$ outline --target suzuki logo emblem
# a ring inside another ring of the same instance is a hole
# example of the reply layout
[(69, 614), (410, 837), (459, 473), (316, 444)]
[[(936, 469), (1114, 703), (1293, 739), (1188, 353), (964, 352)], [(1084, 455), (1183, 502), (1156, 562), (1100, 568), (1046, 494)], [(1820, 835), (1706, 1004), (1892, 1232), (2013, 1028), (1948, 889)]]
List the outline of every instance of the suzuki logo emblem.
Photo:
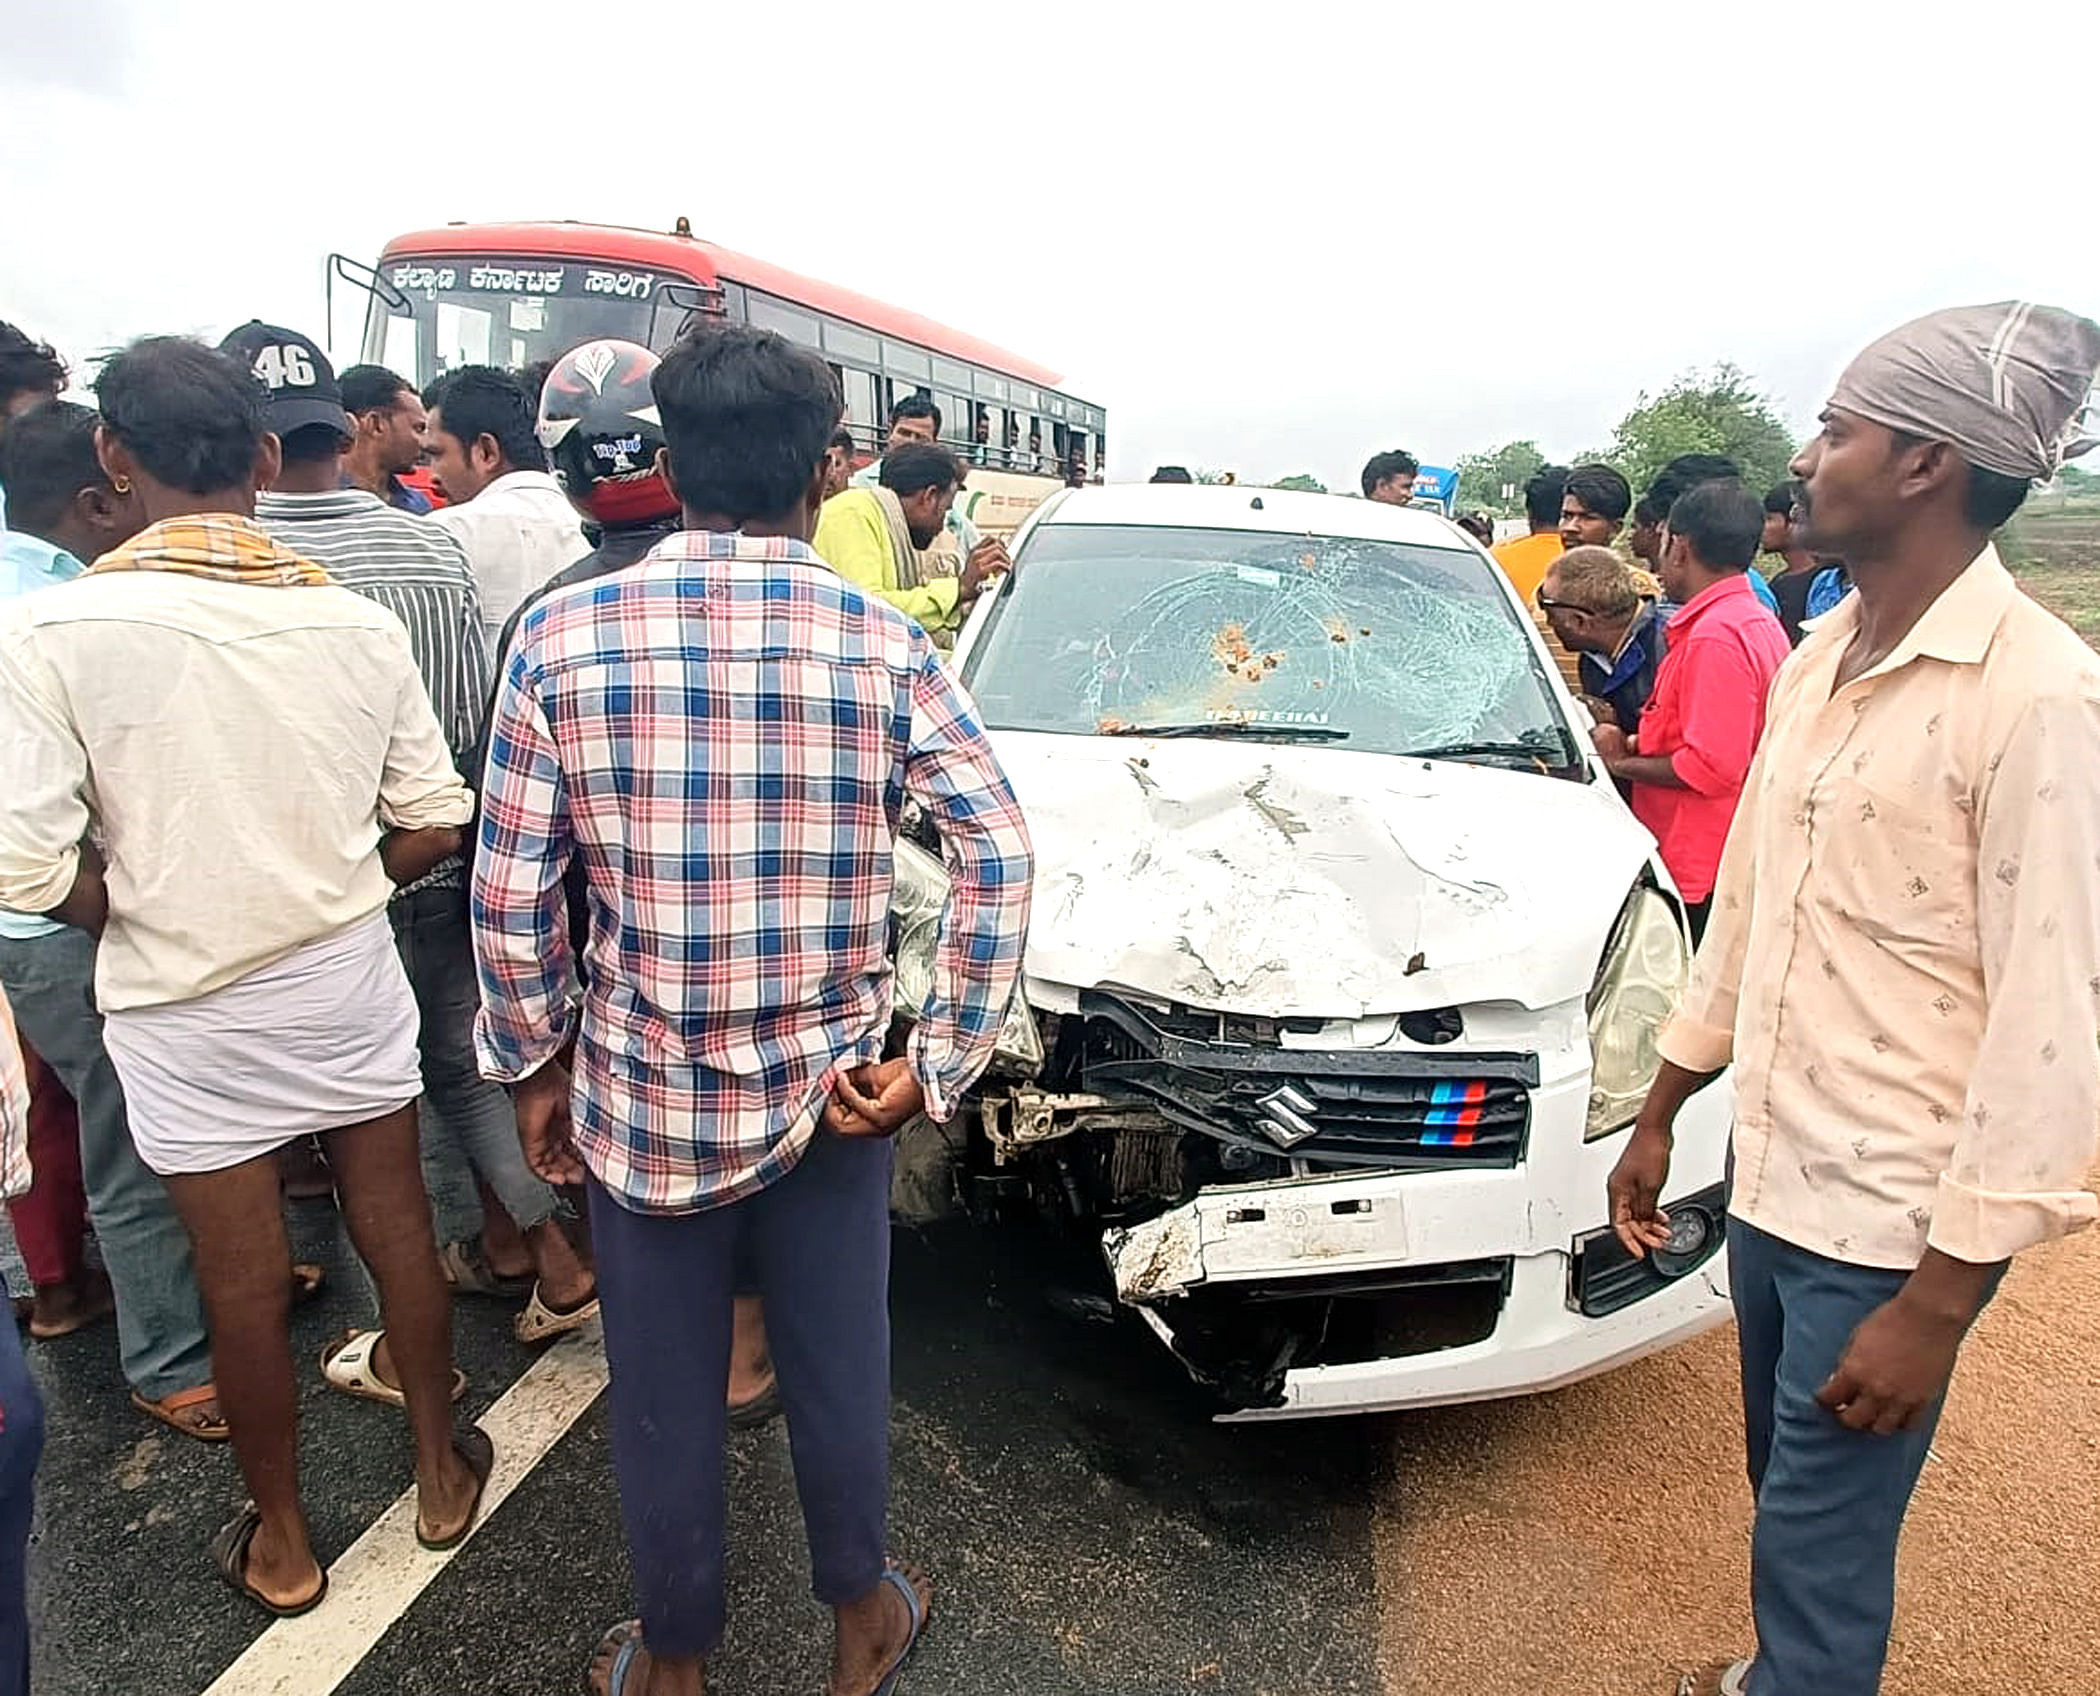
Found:
[(1261, 1129), (1282, 1148), (1292, 1148), (1316, 1135), (1319, 1129), (1310, 1117), (1317, 1105), (1296, 1087), (1286, 1084), (1261, 1100)]

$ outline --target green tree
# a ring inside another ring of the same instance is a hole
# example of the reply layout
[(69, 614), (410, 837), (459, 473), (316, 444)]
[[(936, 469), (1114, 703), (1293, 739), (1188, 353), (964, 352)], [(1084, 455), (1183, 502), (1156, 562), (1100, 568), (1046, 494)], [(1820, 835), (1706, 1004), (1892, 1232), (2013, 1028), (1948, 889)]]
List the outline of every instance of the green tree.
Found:
[(1783, 480), (1797, 445), (1769, 402), (1739, 367), (1725, 361), (1706, 372), (1686, 372), (1655, 397), (1643, 392), (1632, 409), (1619, 423), (1608, 459), (1625, 475), (1638, 495), (1673, 457), (1693, 452), (1725, 455), (1741, 466), (1748, 486), (1760, 492)]
[(2086, 496), (2100, 494), (2100, 472), (2090, 471), (2069, 464), (2061, 468), (2059, 475), (2063, 491), (2069, 496)]
[[(1521, 440), (1505, 444), (1488, 452), (1460, 457), (1457, 465), (1458, 477), (1457, 503), (1459, 510), (1484, 509), (1497, 517), (1519, 517), (1523, 512), (1523, 485), (1548, 461), (1534, 440)], [(1508, 497), (1503, 494), (1505, 487), (1513, 491)]]
[(1278, 478), (1272, 486), (1280, 490), (1288, 490), (1324, 494), (1328, 492), (1326, 485), (1313, 475), (1305, 473), (1300, 473)]

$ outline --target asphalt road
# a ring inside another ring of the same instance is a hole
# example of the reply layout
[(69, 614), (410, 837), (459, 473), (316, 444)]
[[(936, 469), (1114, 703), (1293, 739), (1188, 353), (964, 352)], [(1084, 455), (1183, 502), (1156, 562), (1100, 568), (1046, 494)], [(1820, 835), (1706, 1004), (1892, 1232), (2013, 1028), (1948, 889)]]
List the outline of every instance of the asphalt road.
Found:
[[(1344, 1696), (1381, 1690), (1372, 1517), (1388, 1446), (1376, 1424), (1237, 1430), (1208, 1425), (1176, 1369), (1136, 1326), (1077, 1317), (1049, 1300), (1067, 1269), (1049, 1253), (960, 1224), (898, 1234), (893, 1298), (896, 1341), (892, 1528), (897, 1549), (932, 1572), (938, 1586), (935, 1621), (905, 1687), (916, 1696), (1159, 1696), (1188, 1691)], [(474, 1381), (464, 1411), (515, 1428), (512, 1461), (529, 1462), (513, 1490), (449, 1563), (415, 1554), (404, 1529), (341, 1558), (411, 1482), (399, 1416), (326, 1390), (309, 1371), (302, 1402), (306, 1494), (320, 1553), (334, 1568), (331, 1597), (309, 1620), (275, 1628), (220, 1584), (204, 1544), (242, 1500), (232, 1457), (147, 1425), (127, 1406), (108, 1327), (31, 1351), (51, 1409), (31, 1578), (39, 1696), (111, 1696), (117, 1692), (381, 1696), (572, 1692), (604, 1626), (628, 1613), (627, 1582), (592, 1338), (542, 1368), (509, 1338), (503, 1308), (456, 1302), (459, 1359)], [(823, 1686), (828, 1616), (811, 1600), (784, 1433), (777, 1428), (733, 1439), (731, 1629), (710, 1684), (728, 1696), (810, 1696)], [(330, 1266), (331, 1295), (295, 1320), (298, 1359), (313, 1361), (329, 1334), (368, 1318), (332, 1210), (299, 1207), (303, 1251)], [(582, 1411), (564, 1430), (549, 1372)]]

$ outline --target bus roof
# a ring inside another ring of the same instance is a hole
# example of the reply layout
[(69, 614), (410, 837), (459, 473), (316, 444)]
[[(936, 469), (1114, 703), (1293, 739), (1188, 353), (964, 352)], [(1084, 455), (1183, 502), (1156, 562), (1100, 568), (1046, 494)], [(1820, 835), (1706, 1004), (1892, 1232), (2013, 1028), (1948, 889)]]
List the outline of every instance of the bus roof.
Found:
[(499, 257), (548, 255), (678, 271), (700, 283), (735, 282), (806, 305), (867, 328), (1052, 389), (1060, 387), (1062, 375), (1017, 354), (923, 316), (694, 237), (624, 227), (562, 222), (459, 223), (397, 236), (386, 244), (381, 263), (412, 256), (463, 255)]

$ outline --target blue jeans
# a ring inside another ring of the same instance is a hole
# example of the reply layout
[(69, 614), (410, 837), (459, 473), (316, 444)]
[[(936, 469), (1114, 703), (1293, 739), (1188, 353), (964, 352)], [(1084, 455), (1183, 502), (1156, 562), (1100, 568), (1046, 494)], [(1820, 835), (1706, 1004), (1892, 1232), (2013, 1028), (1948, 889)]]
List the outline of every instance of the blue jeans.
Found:
[(459, 1157), (487, 1184), (522, 1231), (541, 1225), (557, 1212), (554, 1191), (525, 1165), (512, 1104), (504, 1087), (481, 1078), (472, 1041), (479, 991), (464, 889), (428, 888), (397, 897), (388, 909), (397, 947), (421, 1016), (419, 1040), (424, 1091), (419, 1110), (425, 1180), (433, 1201), (440, 1243), (471, 1239), (479, 1233), (482, 1206)]
[(51, 935), (27, 939), (0, 937), (0, 977), (25, 1042), (35, 1049), (73, 1097), (78, 1111), (83, 1176), (89, 1212), (116, 1297), (120, 1356), (124, 1376), (141, 1396), (156, 1401), (212, 1381), (205, 1313), (195, 1280), (190, 1241), (159, 1178), (140, 1160), (130, 1135), (121, 1086), (105, 1049), (93, 985), (96, 945), (84, 931), (67, 927)]
[(740, 1268), (747, 1268), (766, 1304), (769, 1347), (785, 1412), (817, 1599), (834, 1606), (862, 1597), (880, 1581), (885, 1565), (889, 1390), (889, 1201), (892, 1143), (842, 1139), (820, 1132), (796, 1169), (746, 1200), (687, 1215), (633, 1213), (593, 1179), (587, 1189), (611, 1383), (611, 1443), (647, 1647), (658, 1655), (681, 1657), (711, 1653), (724, 1627), (726, 1403), (733, 1291)]
[(1733, 1299), (1738, 1320), (1749, 1473), (1756, 1509), (1752, 1554), (1752, 1596), (1759, 1651), (1747, 1687), (1750, 1696), (1877, 1696), (1894, 1610), (1897, 1547), (1903, 1521), (1939, 1419), (1937, 1403), (1916, 1429), (1884, 1437), (1849, 1429), (1815, 1400), (1861, 1322), (1900, 1291), (1909, 1273), (1847, 1265), (1801, 1249), (1731, 1217), (1727, 1224)]
[[(27, 1367), (14, 1324), (0, 1322), (0, 1696), (26, 1696), (29, 1689), (30, 1647), (26, 1591), (26, 1555), (33, 1511), (33, 1485), (44, 1442), (44, 1410), (41, 1397)], [(5, 1283), (0, 1281), (0, 1302), (6, 1299)]]

